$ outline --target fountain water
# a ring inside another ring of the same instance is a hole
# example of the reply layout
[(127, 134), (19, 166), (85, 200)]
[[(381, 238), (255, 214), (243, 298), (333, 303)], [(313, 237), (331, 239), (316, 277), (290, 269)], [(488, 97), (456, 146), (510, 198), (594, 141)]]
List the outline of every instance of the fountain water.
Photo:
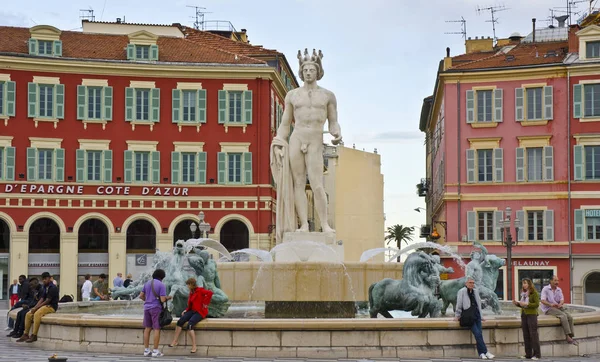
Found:
[(399, 250), (395, 248), (388, 247), (386, 248), (379, 248), (369, 249), (363, 252), (359, 260), (361, 262), (366, 262), (376, 256), (383, 253), (388, 252), (396, 252)]

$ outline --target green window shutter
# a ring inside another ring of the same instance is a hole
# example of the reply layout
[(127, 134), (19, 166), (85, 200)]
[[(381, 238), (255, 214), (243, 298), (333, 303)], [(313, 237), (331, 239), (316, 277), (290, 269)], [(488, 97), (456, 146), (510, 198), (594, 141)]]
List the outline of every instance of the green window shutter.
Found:
[(180, 122), (181, 114), (181, 94), (182, 94), (181, 90), (177, 89), (173, 89), (172, 92), (172, 123), (178, 123)]
[(200, 184), (206, 184), (206, 173), (207, 157), (207, 153), (205, 152), (199, 152), (197, 156), (198, 160), (198, 181), (196, 181)]
[(244, 180), (244, 184), (252, 184), (252, 153), (250, 152), (244, 152), (243, 155), (243, 162)]
[(502, 122), (503, 116), (503, 90), (501, 89), (495, 89), (494, 92), (494, 121), (497, 122)]
[(543, 89), (544, 100), (543, 102), (544, 106), (544, 110), (543, 119), (548, 120), (552, 120), (553, 118), (553, 87), (551, 86), (544, 86)]
[(584, 231), (585, 227), (584, 210), (582, 209), (578, 209), (574, 210), (574, 222), (575, 226), (574, 231), (574, 237), (575, 241), (583, 241), (585, 240), (585, 236)]
[(504, 211), (494, 211), (493, 216), (493, 220), (494, 236), (493, 234), (494, 241), (502, 241), (502, 232), (501, 228), (499, 224), (500, 220), (503, 220)]
[(477, 233), (477, 213), (474, 211), (467, 211), (467, 238), (469, 242), (474, 242), (476, 241)]
[(15, 116), (15, 112), (16, 90), (16, 83), (13, 81), (9, 81), (5, 83), (6, 85), (6, 115), (9, 116)]
[(160, 182), (160, 152), (158, 151), (153, 151), (151, 152), (152, 172), (152, 183), (157, 184), (161, 183)]
[(474, 99), (475, 95), (473, 90), (467, 90), (466, 93), (466, 122), (469, 123), (474, 123), (475, 121), (475, 103)]
[[(6, 156), (6, 171), (5, 180), (8, 181), (14, 181), (15, 177), (15, 154), (16, 152), (15, 147), (7, 147), (5, 148)], [(1, 162), (3, 160), (0, 160), (0, 164)]]
[(150, 60), (153, 61), (158, 61), (159, 59), (159, 52), (158, 45), (151, 45), (150, 48)]
[(543, 149), (544, 165), (544, 169), (543, 180), (546, 181), (553, 181), (553, 147), (551, 146), (545, 146)]
[(516, 88), (515, 91), (515, 119), (518, 123), (524, 120), (524, 88)]
[(521, 182), (525, 181), (525, 148), (516, 148), (516, 180), (517, 182)]
[(63, 182), (64, 180), (64, 172), (65, 164), (64, 153), (65, 155), (64, 149), (60, 148), (54, 150), (55, 168), (55, 181), (59, 182)]
[(206, 100), (207, 94), (205, 89), (201, 89), (197, 91), (198, 102), (197, 107), (197, 122), (202, 123), (206, 123)]
[(226, 153), (224, 152), (218, 152), (218, 184), (226, 184)]
[(501, 148), (495, 148), (494, 150), (493, 148), (494, 168), (494, 182), (503, 182), (503, 149)]
[(467, 149), (466, 152), (466, 161), (467, 179), (467, 183), (473, 183), (476, 181), (475, 158), (476, 154), (476, 150), (472, 149)]
[(227, 91), (223, 90), (219, 90), (218, 93), (218, 113), (219, 111), (218, 119), (218, 123), (221, 124), (225, 124), (227, 119)]
[(252, 124), (252, 95), (252, 91), (244, 91), (243, 94), (243, 111), (244, 117), (243, 122), (246, 124)]
[(125, 90), (125, 120), (128, 121), (133, 121), (134, 119), (134, 105), (135, 89), (130, 87), (126, 87)]
[(83, 85), (78, 85), (77, 88), (77, 119), (79, 120), (83, 120), (87, 118), (87, 111), (86, 113), (87, 105), (87, 99), (86, 95), (87, 91), (87, 87)]
[(38, 111), (38, 100), (37, 96), (38, 92), (38, 85), (35, 83), (30, 83), (32, 82), (28, 83), (28, 117), (33, 118), (37, 117)]
[(160, 89), (158, 88), (152, 88), (151, 91), (151, 121), (155, 122), (159, 122), (160, 120)]
[(105, 86), (107, 87), (103, 87), (103, 95), (104, 103), (103, 105), (104, 109), (103, 116), (103, 120), (111, 121), (112, 119), (113, 105), (113, 88), (109, 86)]
[(574, 180), (584, 180), (584, 162), (583, 158), (584, 154), (584, 146), (582, 145), (575, 145), (574, 148)]
[(554, 211), (552, 210), (545, 210), (544, 213), (544, 241), (554, 241)]
[(124, 152), (124, 182), (127, 183), (131, 183), (133, 179), (133, 151), (127, 150), (125, 151)]
[(54, 56), (58, 56), (58, 57), (62, 56), (62, 41), (58, 40), (55, 40), (53, 43), (53, 48)]
[(30, 38), (28, 42), (29, 52), (30, 55), (38, 55), (38, 43), (37, 39)]
[(87, 173), (85, 167), (85, 160), (86, 150), (82, 149), (77, 149), (76, 152), (76, 182), (85, 182)]
[(104, 183), (111, 183), (112, 181), (112, 167), (113, 163), (112, 156), (112, 150), (106, 150), (102, 151), (103, 161)]
[(58, 85), (55, 85), (55, 115), (57, 119), (64, 119), (64, 103), (65, 99), (64, 90), (64, 85), (60, 84), (56, 84)]
[(38, 149), (29, 147), (28, 149), (27, 147), (27, 180), (30, 181), (35, 181), (36, 179), (37, 161), (37, 150)]
[(179, 152), (173, 151), (175, 152), (171, 152), (171, 183), (174, 184), (178, 184), (182, 181), (180, 181), (181, 167), (181, 153)]
[(523, 210), (517, 210), (516, 213), (516, 217), (520, 222), (521, 226), (518, 231), (517, 238), (518, 241), (525, 241), (525, 233), (526, 229), (525, 224), (525, 211)]
[(135, 53), (136, 55), (135, 49), (135, 45), (133, 44), (128, 44), (126, 49), (127, 57), (128, 60), (135, 60)]
[(582, 100), (583, 98), (583, 85), (579, 84), (575, 84), (573, 88), (573, 117), (576, 118), (583, 118)]

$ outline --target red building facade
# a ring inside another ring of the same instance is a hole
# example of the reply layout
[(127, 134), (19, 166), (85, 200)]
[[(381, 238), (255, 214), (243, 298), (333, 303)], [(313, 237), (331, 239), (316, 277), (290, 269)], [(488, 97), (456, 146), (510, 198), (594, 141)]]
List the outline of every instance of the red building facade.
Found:
[(161, 27), (148, 25), (149, 31), (120, 23), (118, 29), (105, 32), (64, 32), (49, 26), (38, 26), (31, 29), (0, 27), (0, 183), (0, 231), (2, 238), (5, 282), (21, 274), (36, 275), (49, 270), (60, 281), (61, 293), (76, 295), (83, 274), (135, 273), (151, 263), (155, 250), (170, 250), (175, 240), (192, 238), (191, 222), (197, 222), (200, 210), (212, 226), (210, 237), (220, 241), (231, 251), (249, 247), (267, 249), (271, 248), (275, 192), (272, 185), (269, 164), (269, 146), (286, 92), (296, 85), (290, 67), (281, 53), (177, 25)]

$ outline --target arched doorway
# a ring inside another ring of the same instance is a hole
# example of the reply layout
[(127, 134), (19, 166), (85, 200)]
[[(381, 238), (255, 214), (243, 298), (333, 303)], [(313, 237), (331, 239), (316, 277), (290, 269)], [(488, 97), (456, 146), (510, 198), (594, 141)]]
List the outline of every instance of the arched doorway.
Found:
[[(220, 232), (220, 243), (230, 252), (250, 247), (249, 246), (249, 231), (245, 223), (239, 220), (230, 220), (223, 225)], [(249, 259), (248, 255), (242, 255), (238, 254), (234, 257), (236, 261), (248, 261)]]
[(101, 273), (108, 274), (108, 264), (109, 256), (108, 252), (109, 240), (109, 233), (107, 225), (100, 219), (93, 218), (87, 220), (79, 227), (78, 234), (78, 287), (77, 298), (81, 301), (81, 287), (85, 280), (85, 275), (90, 273), (92, 281), (95, 281)]
[(61, 233), (59, 225), (53, 219), (47, 218), (39, 218), (29, 227), (29, 258), (28, 277), (36, 276), (39, 277), (44, 272), (49, 272), (58, 283), (60, 278), (60, 243)]
[[(186, 219), (179, 222), (174, 229), (173, 236), (173, 245), (178, 240), (187, 240), (191, 238), (199, 238), (200, 232), (198, 228), (197, 229), (198, 221), (191, 219)], [(196, 229), (194, 233), (191, 232), (190, 226), (193, 222), (196, 226)]]
[(12, 284), (9, 280), (9, 276), (8, 274), (9, 270), (8, 259), (9, 261), (10, 235), (10, 229), (8, 223), (1, 219), (0, 220), (0, 286), (0, 300), (4, 300), (7, 299), (7, 289)]
[(128, 227), (126, 233), (127, 272), (132, 274), (135, 281), (141, 274), (144, 271), (153, 264), (153, 260), (156, 249), (156, 230), (154, 226), (150, 221), (143, 219), (139, 219), (132, 222)]
[(586, 305), (600, 307), (600, 272), (593, 272), (586, 277), (585, 281), (585, 285), (584, 292), (585, 290), (584, 303)]

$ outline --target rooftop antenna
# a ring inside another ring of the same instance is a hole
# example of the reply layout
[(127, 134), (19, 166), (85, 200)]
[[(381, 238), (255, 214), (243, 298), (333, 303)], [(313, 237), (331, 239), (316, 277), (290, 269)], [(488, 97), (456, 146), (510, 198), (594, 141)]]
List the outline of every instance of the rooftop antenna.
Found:
[(492, 23), (493, 31), (493, 38), (495, 45), (497, 42), (496, 31), (495, 26), (498, 22), (499, 19), (496, 17), (496, 13), (502, 11), (509, 10), (503, 5), (499, 5), (495, 6), (481, 7), (477, 6), (477, 12), (480, 16), (482, 12), (489, 11), (491, 15), (491, 20), (487, 20), (486, 22), (490, 22)]
[[(590, 9), (591, 7), (591, 0), (567, 0), (567, 8), (566, 6), (567, 11), (567, 15), (569, 15), (569, 25), (571, 25), (571, 19), (573, 19), (573, 14), (578, 15), (582, 12), (580, 11), (578, 12), (573, 9), (577, 9), (577, 4), (582, 3), (584, 3), (590, 1)], [(583, 18), (588, 14), (585, 14), (581, 17)]]
[(459, 32), (446, 32), (443, 34), (461, 34), (465, 41), (466, 41), (467, 38), (466, 21), (461, 15), (461, 20), (454, 20), (444, 21), (447, 23), (461, 23), (461, 31)]
[(204, 26), (205, 14), (212, 13), (210, 12), (205, 12), (206, 8), (205, 7), (193, 6), (189, 5), (185, 7), (194, 8), (195, 12), (195, 16), (192, 17), (196, 20), (193, 24), (193, 27), (197, 30), (204, 30)]
[(93, 8), (91, 7), (88, 9), (80, 9), (80, 16), (79, 14), (80, 20), (88, 20), (92, 22), (96, 21), (95, 20), (95, 17)]

